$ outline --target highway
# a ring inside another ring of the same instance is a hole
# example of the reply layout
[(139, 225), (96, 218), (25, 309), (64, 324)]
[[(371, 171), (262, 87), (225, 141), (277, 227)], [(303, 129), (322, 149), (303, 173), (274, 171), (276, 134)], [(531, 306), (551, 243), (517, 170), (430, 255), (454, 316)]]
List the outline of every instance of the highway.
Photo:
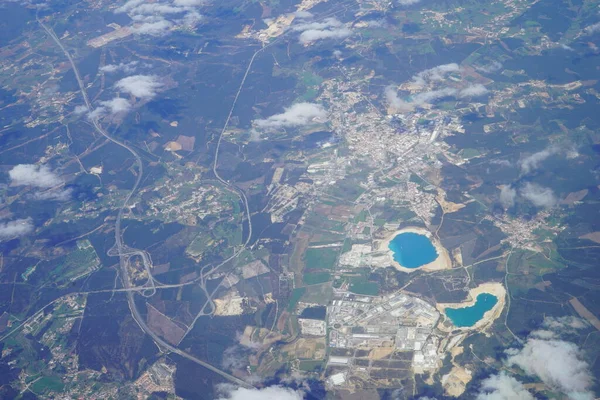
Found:
[[(141, 158), (132, 147), (109, 135), (100, 125), (96, 117), (90, 120), (96, 131), (110, 141), (128, 150), (135, 159), (138, 169), (138, 174), (134, 184), (119, 210), (115, 223), (115, 245), (110, 255), (118, 255), (120, 260), (121, 277), (125, 289), (131, 289), (131, 284), (128, 270), (129, 258), (134, 255), (140, 256), (149, 275), (149, 281), (154, 289), (154, 282), (150, 270), (150, 260), (148, 254), (143, 251), (126, 247), (123, 243), (121, 231), (121, 223), (124, 212), (127, 208), (129, 202), (139, 187), (143, 174), (143, 164)], [(200, 365), (216, 373), (228, 380), (243, 387), (252, 388), (253, 386), (244, 381), (225, 372), (166, 342), (148, 327), (136, 306), (134, 296), (135, 291), (127, 290), (126, 295), (132, 316), (141, 329), (150, 336), (161, 350), (168, 350)], [(52, 29), (46, 26), (41, 20), (37, 19), (40, 25), (60, 48), (68, 59), (73, 69), (81, 93), (87, 108), (91, 111), (92, 107), (78, 70), (72, 58)]]
[[(193, 284), (197, 282), (207, 295), (207, 300), (186, 333), (191, 331), (196, 321), (200, 316), (214, 314), (214, 298), (220, 284), (209, 294), (206, 288), (206, 279), (228, 262), (236, 258), (241, 252), (247, 248), (252, 236), (252, 226), (251, 215), (247, 198), (243, 190), (221, 177), (218, 171), (218, 161), (220, 148), (223, 136), (228, 127), (239, 97), (256, 57), (263, 51), (281, 41), (293, 30), (284, 34), (254, 52), (249, 62), (239, 86), (227, 118), (217, 140), (212, 168), (214, 174), (217, 180), (237, 193), (244, 204), (248, 226), (247, 238), (241, 247), (229, 257), (205, 273), (203, 266), (199, 277), (188, 282), (177, 284), (163, 284), (155, 280), (151, 270), (152, 262), (147, 252), (129, 247), (123, 242), (121, 225), (123, 216), (133, 195), (137, 192), (143, 176), (143, 161), (133, 147), (109, 135), (100, 124), (97, 117), (89, 118), (96, 131), (111, 142), (125, 149), (134, 157), (138, 173), (135, 183), (119, 209), (115, 223), (115, 245), (107, 252), (111, 256), (118, 256), (123, 288), (119, 289), (91, 291), (86, 293), (117, 292), (125, 292), (127, 297), (131, 314), (140, 328), (152, 338), (159, 348), (179, 355), (204, 367), (218, 374), (229, 381), (246, 388), (253, 388), (250, 384), (217, 368), (166, 342), (150, 329), (146, 324), (137, 307), (134, 297), (136, 291), (145, 296), (152, 296), (158, 289), (178, 287)], [(46, 25), (36, 16), (37, 21), (40, 25), (62, 51), (69, 61), (71, 65), (86, 107), (90, 113), (93, 109), (84, 84), (74, 60), (52, 29)], [(128, 271), (129, 261), (132, 256), (138, 256), (142, 259), (144, 267), (148, 274), (148, 281), (142, 286), (132, 287)], [(341, 2), (339, 7), (334, 11), (315, 20), (321, 20), (336, 14), (345, 12), (349, 0)], [(205, 310), (209, 303), (212, 310), (209, 314)], [(150, 290), (151, 294), (144, 294)]]

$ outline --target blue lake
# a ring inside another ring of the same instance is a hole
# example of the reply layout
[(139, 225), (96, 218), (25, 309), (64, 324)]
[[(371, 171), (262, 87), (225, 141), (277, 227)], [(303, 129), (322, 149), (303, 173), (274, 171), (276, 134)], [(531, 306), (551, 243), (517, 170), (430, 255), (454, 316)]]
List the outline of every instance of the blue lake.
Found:
[(434, 261), (438, 256), (437, 252), (429, 238), (424, 235), (408, 232), (406, 233), (402, 233), (396, 236), (389, 242), (388, 248), (394, 252), (393, 256), (394, 260), (404, 267), (412, 269), (420, 267)]
[(488, 293), (482, 293), (477, 296), (475, 304), (471, 306), (462, 308), (446, 308), (445, 313), (451, 320), (456, 327), (470, 327), (477, 323), (482, 318), (485, 313), (493, 308), (497, 304), (498, 300), (496, 296)]

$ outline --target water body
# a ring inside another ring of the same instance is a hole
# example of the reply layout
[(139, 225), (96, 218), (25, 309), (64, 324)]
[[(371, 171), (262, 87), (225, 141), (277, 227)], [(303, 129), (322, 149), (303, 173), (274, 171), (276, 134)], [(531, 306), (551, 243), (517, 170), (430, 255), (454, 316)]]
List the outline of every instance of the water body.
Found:
[(455, 326), (460, 327), (470, 327), (477, 323), (482, 318), (485, 313), (493, 308), (497, 304), (498, 300), (496, 296), (488, 293), (482, 293), (477, 296), (475, 304), (471, 306), (462, 308), (447, 308), (444, 313), (449, 317)]
[(403, 267), (412, 269), (417, 268), (432, 262), (438, 257), (438, 253), (428, 237), (417, 233), (408, 232), (399, 234), (389, 243), (388, 248), (394, 252), (393, 259)]
[(316, 307), (309, 307), (303, 310), (302, 315), (301, 313), (300, 318), (319, 320), (325, 320), (326, 316), (326, 307), (322, 306), (318, 306)]

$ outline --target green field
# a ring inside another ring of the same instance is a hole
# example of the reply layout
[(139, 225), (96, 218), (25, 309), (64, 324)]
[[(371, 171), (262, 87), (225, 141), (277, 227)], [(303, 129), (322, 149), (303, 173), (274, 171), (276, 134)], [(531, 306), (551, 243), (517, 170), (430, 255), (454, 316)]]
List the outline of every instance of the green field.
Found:
[(298, 303), (300, 299), (304, 294), (306, 290), (306, 288), (297, 288), (292, 291), (289, 302), (288, 307), (288, 311), (290, 311), (294, 310)]
[(375, 282), (364, 282), (360, 283), (354, 283), (350, 285), (349, 290), (353, 293), (365, 295), (375, 296), (379, 294), (379, 284)]
[(318, 284), (330, 281), (331, 277), (330, 273), (326, 272), (317, 272), (315, 273), (307, 273), (303, 275), (303, 281), (305, 285), (311, 285)]
[(304, 302), (322, 305), (328, 305), (333, 297), (333, 290), (331, 284), (323, 284), (319, 285), (309, 286), (305, 288), (306, 290), (301, 300)]
[(47, 376), (41, 378), (31, 385), (31, 388), (33, 392), (38, 394), (43, 393), (50, 391), (59, 393), (63, 391), (64, 385), (59, 377), (52, 376)]
[(311, 248), (306, 251), (304, 257), (306, 270), (330, 270), (334, 269), (338, 254), (339, 250), (338, 248)]
[(304, 360), (299, 362), (299, 369), (303, 371), (307, 371), (308, 372), (317, 370), (322, 369), (324, 365), (323, 361)]

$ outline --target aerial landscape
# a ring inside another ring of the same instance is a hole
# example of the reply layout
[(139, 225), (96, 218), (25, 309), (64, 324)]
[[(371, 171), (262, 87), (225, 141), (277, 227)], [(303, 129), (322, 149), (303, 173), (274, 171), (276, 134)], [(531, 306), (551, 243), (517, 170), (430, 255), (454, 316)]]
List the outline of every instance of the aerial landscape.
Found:
[(425, 400), (600, 399), (600, 247), (600, 3), (589, 0), (0, 0), (0, 399), (262, 399)]

